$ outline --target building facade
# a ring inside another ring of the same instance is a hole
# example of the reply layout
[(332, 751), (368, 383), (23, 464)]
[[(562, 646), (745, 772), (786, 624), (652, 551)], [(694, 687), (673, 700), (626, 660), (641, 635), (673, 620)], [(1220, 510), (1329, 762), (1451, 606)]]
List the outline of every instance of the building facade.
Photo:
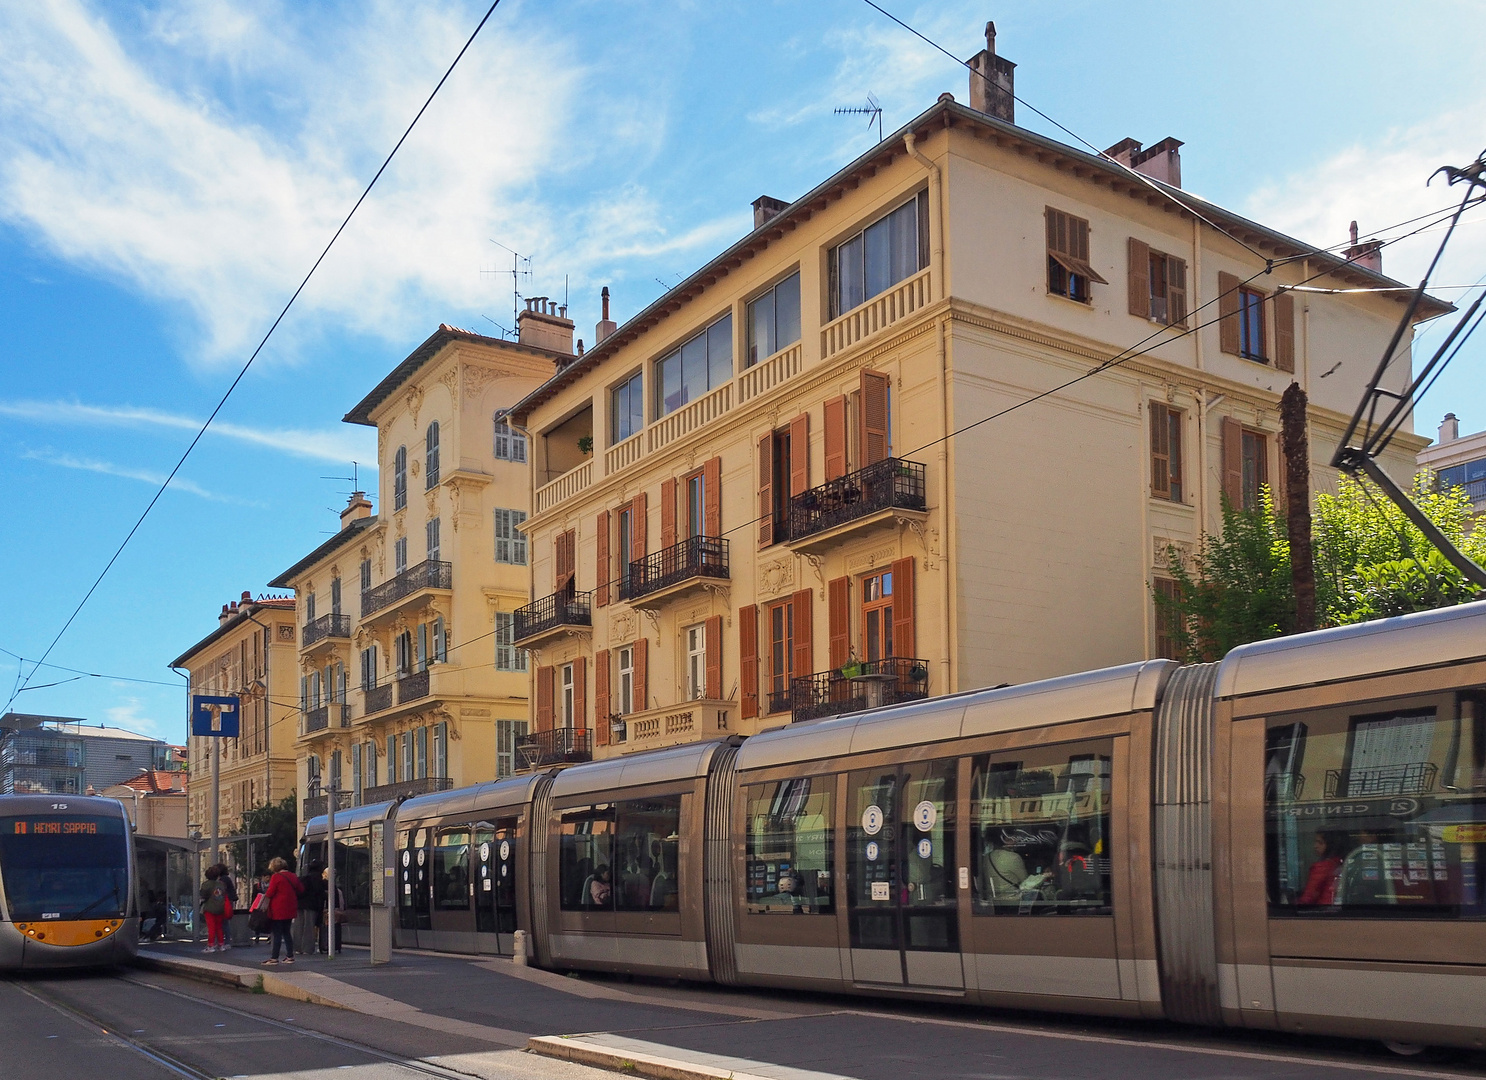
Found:
[(173, 767), (172, 748), (162, 740), (120, 728), (91, 724), (76, 718), (10, 713), (0, 718), (0, 793), (91, 794), (137, 774), (142, 769), (169, 769)]
[(514, 770), (514, 743), (527, 732), (526, 656), (509, 646), (510, 619), (527, 598), (527, 546), (521, 528), (529, 512), (530, 492), (525, 439), (503, 422), (502, 414), (573, 355), (572, 323), (548, 304), (545, 310), (521, 313), (519, 342), (501, 341), (443, 325), (345, 417), (345, 421), (377, 428), (380, 512), (358, 491), (343, 512), (340, 532), (270, 583), (295, 590), (302, 630), (296, 668), (300, 720), (296, 748), (302, 819), (324, 812), (329, 789), (339, 790), (344, 806), (490, 780)]
[[(532, 603), (517, 615), (517, 642), (532, 652), (534, 724), (526, 759), (534, 764), (612, 754), (773, 726), (890, 701), (1038, 679), (1164, 653), (1152, 592), (1166, 587), (1167, 551), (1186, 552), (1221, 525), (1221, 496), (1252, 505), (1279, 468), (1278, 399), (1293, 378), (1310, 393), (1314, 485), (1335, 483), (1326, 463), (1364, 387), (1364, 364), (1336, 362), (1380, 354), (1404, 308), (1387, 297), (1286, 292), (1304, 281), (1330, 287), (1388, 283), (1377, 270), (1306, 246), (1181, 192), (1177, 140), (1144, 150), (1131, 139), (1110, 149), (1121, 166), (1014, 126), (1010, 68), (989, 49), (976, 62), (996, 74), (994, 93), (972, 85), (972, 109), (949, 96), (795, 203), (759, 199), (753, 231), (619, 328), (605, 321), (596, 345), (519, 404), (511, 417), (533, 438)], [(1407, 435), (1385, 468), (1407, 477), (1421, 441)], [(573, 457), (576, 439), (592, 446), (592, 456)]]
[(105, 788), (98, 792), (103, 796), (117, 799), (123, 803), (133, 825), (142, 835), (184, 839), (189, 835), (187, 777), (186, 771), (148, 769), (133, 777)]
[(238, 601), (223, 605), (217, 628), (170, 664), (189, 673), (189, 695), (232, 695), (240, 698), (239, 737), (218, 739), (187, 735), (187, 800), (189, 825), (207, 835), (211, 825), (211, 743), (220, 743), (219, 828), (225, 836), (246, 811), (284, 799), (295, 791), (294, 751), (297, 711), (295, 702), (297, 637), (291, 597), (257, 597), (245, 591)]
[(1417, 459), (1419, 467), (1434, 471), (1436, 482), (1440, 487), (1462, 487), (1473, 503), (1477, 516), (1486, 512), (1486, 430), (1461, 436), (1459, 432), (1459, 421), (1454, 413), (1447, 413), (1440, 425), (1436, 442), (1419, 452)]

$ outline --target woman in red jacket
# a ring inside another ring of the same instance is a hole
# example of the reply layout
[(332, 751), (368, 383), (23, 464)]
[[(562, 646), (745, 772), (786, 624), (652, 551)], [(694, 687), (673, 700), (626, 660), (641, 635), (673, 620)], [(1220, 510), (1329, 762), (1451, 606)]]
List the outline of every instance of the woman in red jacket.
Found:
[(292, 924), (298, 912), (298, 897), (303, 891), (303, 886), (297, 876), (287, 870), (287, 861), (281, 857), (276, 857), (270, 863), (271, 878), (264, 895), (268, 908), (272, 932), (271, 957), (263, 962), (263, 966), (277, 966), (281, 941), (285, 949), (285, 964), (294, 964), (294, 950), (292, 936)]

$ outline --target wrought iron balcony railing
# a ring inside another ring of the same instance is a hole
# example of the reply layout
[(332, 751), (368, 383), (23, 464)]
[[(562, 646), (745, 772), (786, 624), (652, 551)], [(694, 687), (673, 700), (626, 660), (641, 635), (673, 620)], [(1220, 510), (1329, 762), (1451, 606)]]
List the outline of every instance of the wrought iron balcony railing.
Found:
[(430, 674), (428, 669), (404, 675), (397, 683), (398, 688), (397, 695), (399, 704), (417, 700), (428, 696), (430, 692)]
[(307, 624), (303, 629), (301, 639), (301, 648), (307, 648), (326, 638), (350, 638), (352, 618), (348, 615), (331, 613), (320, 617)]
[(926, 510), (925, 465), (901, 459), (888, 458), (804, 492), (789, 499), (787, 540), (796, 541), (887, 509)]
[(562, 728), (533, 732), (517, 739), (515, 749), (525, 768), (539, 768), (554, 764), (587, 762), (592, 759), (592, 730), (584, 728)]
[(305, 715), (305, 734), (326, 730), (332, 726), (343, 727), (350, 727), (350, 710), (348, 705), (339, 703), (329, 703), (307, 711)]
[(701, 577), (726, 580), (730, 577), (728, 540), (716, 537), (696, 536), (630, 563), (628, 575), (618, 583), (620, 600), (635, 600), (688, 580)]
[(444, 561), (429, 560), (407, 569), (382, 584), (361, 592), (361, 613), (364, 618), (423, 589), (438, 589), (447, 590), (452, 588), (452, 564)]
[(364, 700), (364, 715), (369, 715), (382, 711), (391, 707), (393, 703), (393, 684), (388, 682), (366, 690)]
[(534, 637), (563, 626), (577, 626), (588, 627), (592, 625), (591, 608), (592, 592), (563, 591), (540, 599), (515, 611), (513, 621), (513, 640), (517, 642)]
[(792, 722), (799, 722), (864, 710), (868, 706), (866, 686), (852, 679), (857, 675), (891, 675), (895, 678), (883, 686), (883, 704), (898, 704), (928, 697), (928, 664), (924, 659), (891, 657), (879, 660), (854, 663), (845, 668), (815, 673), (794, 679), (792, 685)]
[[(329, 795), (314, 795), (306, 797), (303, 801), (303, 818), (307, 821), (312, 818), (328, 814)], [(337, 813), (350, 809), (353, 805), (352, 792), (341, 792), (336, 797), (336, 805)]]
[(425, 777), (396, 782), (362, 789), (362, 804), (366, 805), (452, 789), (454, 780), (448, 777)]

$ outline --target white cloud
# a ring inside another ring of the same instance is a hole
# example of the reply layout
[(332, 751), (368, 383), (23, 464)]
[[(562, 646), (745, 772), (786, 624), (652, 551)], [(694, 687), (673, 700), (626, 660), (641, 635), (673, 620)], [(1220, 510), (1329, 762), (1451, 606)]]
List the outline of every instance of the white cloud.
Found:
[(106, 708), (104, 712), (108, 726), (120, 728), (140, 734), (164, 739), (168, 742), (177, 743), (181, 740), (181, 731), (167, 732), (165, 724), (151, 717), (144, 715), (144, 704), (141, 699), (134, 697), (124, 698), (121, 704)]
[[(166, 474), (151, 470), (135, 469), (92, 458), (86, 458), (47, 449), (23, 451), (20, 458), (70, 469), (92, 472), (142, 482), (157, 487), (166, 482)], [(170, 478), (169, 489), (192, 495), (211, 501), (252, 506), (263, 505), (235, 497), (212, 492), (180, 476)]]

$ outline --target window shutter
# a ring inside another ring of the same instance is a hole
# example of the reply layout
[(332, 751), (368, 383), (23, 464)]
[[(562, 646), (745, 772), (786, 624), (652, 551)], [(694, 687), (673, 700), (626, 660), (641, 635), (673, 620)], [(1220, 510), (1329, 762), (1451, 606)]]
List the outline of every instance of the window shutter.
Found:
[(1222, 417), (1221, 424), (1222, 491), (1235, 509), (1243, 507), (1243, 426), (1231, 417)]
[(634, 711), (643, 712), (649, 708), (648, 687), (648, 638), (640, 637), (633, 644), (633, 683)]
[(1150, 429), (1151, 461), (1151, 492), (1154, 497), (1169, 499), (1171, 495), (1170, 486), (1170, 447), (1168, 411), (1165, 405), (1152, 401), (1148, 408)]
[(1295, 372), (1295, 344), (1294, 321), (1295, 307), (1293, 294), (1287, 290), (1276, 294), (1274, 301), (1275, 345), (1275, 365), (1278, 370), (1290, 373)]
[(748, 605), (738, 610), (740, 662), (739, 677), (740, 684), (741, 714), (744, 719), (759, 716), (758, 683), (759, 679), (758, 646), (758, 605)]
[(554, 669), (550, 666), (539, 666), (536, 670), (536, 731), (552, 730), (553, 725), (553, 685)]
[(824, 404), (825, 471), (824, 479), (828, 482), (847, 474), (847, 434), (846, 430), (847, 398), (843, 395), (827, 400)]
[(761, 549), (771, 546), (774, 542), (773, 497), (772, 487), (774, 471), (774, 435), (772, 431), (761, 436), (758, 443), (759, 493), (758, 545)]
[(793, 618), (793, 652), (792, 661), (794, 677), (802, 677), (811, 674), (814, 666), (813, 655), (813, 612), (812, 608), (813, 590), (805, 589), (794, 593), (791, 598)]
[(892, 565), (893, 583), (893, 644), (894, 654), (899, 657), (913, 658), (917, 650), (914, 613), (915, 605), (915, 562), (911, 557), (894, 561)]
[(1187, 315), (1186, 265), (1184, 260), (1171, 256), (1166, 256), (1166, 267), (1168, 310), (1168, 324), (1186, 327)]
[(710, 700), (722, 700), (722, 616), (714, 616), (707, 619), (704, 624), (705, 645), (704, 694)]
[(669, 549), (676, 544), (676, 510), (678, 483), (673, 477), (662, 482), (661, 491), (661, 549)]
[(1238, 291), (1240, 286), (1239, 278), (1221, 271), (1218, 276), (1219, 300), (1219, 328), (1220, 350), (1225, 353), (1238, 355), (1240, 351), (1240, 324), (1239, 320), (1240, 300)]
[(586, 671), (586, 657), (580, 656), (573, 660), (573, 729), (581, 730), (588, 727), (586, 701), (587, 688)]
[(596, 528), (596, 574), (597, 578), (595, 604), (601, 608), (609, 603), (609, 580), (612, 576), (612, 569), (610, 563), (610, 511), (604, 510), (598, 513)]
[(849, 580), (846, 576), (830, 580), (828, 587), (828, 622), (829, 664), (832, 669), (838, 669), (847, 663), (850, 653)]
[(595, 653), (595, 742), (600, 746), (609, 744), (610, 731), (611, 697), (610, 676), (610, 650), (601, 650)]
[(646, 545), (647, 541), (648, 499), (646, 492), (641, 491), (634, 498), (632, 502), (631, 527), (631, 557), (637, 560), (644, 557), (647, 553)]
[(1047, 248), (1049, 252), (1057, 252), (1071, 255), (1068, 242), (1068, 218), (1066, 214), (1051, 207), (1047, 207), (1045, 212), (1047, 232)]
[(1149, 268), (1150, 250), (1147, 244), (1131, 236), (1128, 242), (1128, 291), (1129, 313), (1142, 318), (1150, 318), (1150, 283)]
[(793, 419), (789, 424), (790, 442), (790, 460), (789, 493), (792, 497), (804, 493), (809, 487), (809, 413), (804, 413)]
[(889, 382), (887, 375), (863, 370), (860, 376), (860, 425), (862, 453), (861, 467), (865, 467), (888, 458), (888, 442)]
[(707, 536), (716, 538), (722, 536), (721, 521), (721, 457), (713, 457), (706, 462), (703, 469), (704, 483), (704, 529)]

